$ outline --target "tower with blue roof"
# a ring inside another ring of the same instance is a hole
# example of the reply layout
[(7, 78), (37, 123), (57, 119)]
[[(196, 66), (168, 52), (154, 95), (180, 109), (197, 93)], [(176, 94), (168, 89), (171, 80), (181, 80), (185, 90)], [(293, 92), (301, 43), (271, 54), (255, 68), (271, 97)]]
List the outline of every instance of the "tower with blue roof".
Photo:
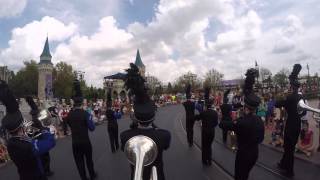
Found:
[(42, 53), (40, 56), (40, 61), (38, 64), (39, 79), (38, 80), (38, 96), (39, 100), (47, 100), (52, 98), (53, 96), (52, 73), (53, 69), (53, 65), (51, 61), (52, 57), (50, 51), (48, 38), (47, 36), (45, 43)]
[(136, 56), (135, 64), (139, 69), (139, 73), (140, 71), (141, 76), (145, 77), (145, 66), (142, 61), (141, 58), (140, 53), (138, 48)]

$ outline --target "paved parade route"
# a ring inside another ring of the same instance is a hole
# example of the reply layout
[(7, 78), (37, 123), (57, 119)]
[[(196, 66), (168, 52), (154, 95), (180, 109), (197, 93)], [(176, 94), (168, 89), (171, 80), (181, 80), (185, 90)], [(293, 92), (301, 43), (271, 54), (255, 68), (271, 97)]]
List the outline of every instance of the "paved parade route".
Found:
[[(167, 129), (171, 132), (172, 138), (170, 149), (164, 153), (164, 162), (166, 178), (170, 180), (229, 180), (230, 178), (227, 174), (214, 165), (210, 167), (203, 167), (201, 161), (201, 153), (197, 147), (190, 148), (187, 146), (186, 137), (180, 122), (181, 115), (180, 106), (167, 106), (169, 107), (160, 108), (157, 113), (157, 117), (155, 122), (159, 127)], [(117, 152), (116, 154), (112, 154), (109, 145), (109, 140), (107, 132), (106, 122), (105, 124), (98, 126), (94, 133), (91, 133), (91, 140), (93, 147), (93, 152), (95, 167), (98, 173), (98, 179), (105, 180), (128, 180), (130, 176), (129, 166), (127, 161), (123, 152)], [(80, 179), (73, 160), (71, 145), (71, 138), (69, 137), (58, 140), (56, 147), (51, 152), (52, 161), (51, 165), (52, 169), (56, 174), (48, 180), (65, 180), (69, 179), (75, 180)], [(10, 163), (4, 167), (0, 168), (0, 180), (18, 180), (16, 169), (14, 165)], [(119, 122), (119, 130), (120, 132), (128, 128), (130, 120), (127, 118), (122, 118)]]
[[(171, 132), (172, 138), (171, 145), (168, 151), (164, 152), (165, 173), (168, 180), (216, 180), (230, 180), (233, 173), (235, 154), (220, 142), (222, 138), (220, 129), (216, 127), (216, 137), (213, 146), (213, 158), (215, 162), (211, 167), (203, 167), (201, 162), (200, 141), (201, 136), (199, 124), (196, 123), (194, 129), (194, 138), (197, 145), (191, 148), (188, 147), (184, 128), (185, 124), (185, 112), (181, 105), (176, 106), (172, 105), (163, 108), (159, 108), (155, 122), (158, 127), (167, 129)], [(96, 130), (90, 134), (93, 147), (93, 152), (95, 167), (99, 175), (98, 179), (111, 180), (128, 180), (130, 172), (128, 163), (123, 152), (119, 151), (113, 155), (110, 150), (106, 122), (103, 125), (97, 126)], [(59, 139), (56, 146), (51, 153), (52, 161), (51, 166), (55, 174), (49, 180), (80, 179), (73, 160), (71, 145), (71, 136), (63, 139)], [(260, 180), (275, 180), (288, 179), (278, 174), (274, 164), (281, 158), (282, 153), (261, 145), (259, 159), (250, 176), (250, 180), (254, 180), (258, 178)], [(296, 175), (294, 179), (299, 180), (312, 180), (320, 177), (320, 166), (300, 159), (296, 159), (295, 164)], [(10, 163), (0, 169), (0, 180), (14, 180), (18, 179), (15, 166)], [(119, 121), (119, 130), (120, 132), (128, 128), (130, 121), (126, 116)]]

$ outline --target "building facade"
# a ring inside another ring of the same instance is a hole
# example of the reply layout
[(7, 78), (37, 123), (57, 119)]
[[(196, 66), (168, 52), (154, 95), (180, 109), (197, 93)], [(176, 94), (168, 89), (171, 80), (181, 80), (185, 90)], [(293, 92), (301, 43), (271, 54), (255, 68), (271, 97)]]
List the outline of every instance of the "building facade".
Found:
[[(107, 95), (107, 92), (110, 91), (112, 92), (112, 97), (113, 99), (120, 98), (121, 100), (125, 100), (129, 97), (128, 96), (127, 92), (124, 86), (124, 82), (125, 74), (123, 73), (118, 73), (104, 77), (104, 87), (106, 95)], [(142, 61), (141, 58), (139, 50), (137, 50), (136, 58), (135, 60), (135, 64), (139, 69), (140, 74), (144, 77), (145, 77), (145, 73), (146, 69), (145, 66)]]
[(0, 66), (0, 80), (3, 80), (7, 82), (8, 84), (8, 81), (12, 78), (11, 75), (11, 71), (6, 67), (8, 66)]
[(45, 100), (53, 98), (53, 88), (52, 77), (53, 65), (51, 61), (52, 57), (50, 53), (48, 38), (49, 37), (47, 37), (43, 50), (43, 51), (40, 57), (40, 61), (38, 64), (39, 79), (38, 80), (38, 96), (39, 100)]

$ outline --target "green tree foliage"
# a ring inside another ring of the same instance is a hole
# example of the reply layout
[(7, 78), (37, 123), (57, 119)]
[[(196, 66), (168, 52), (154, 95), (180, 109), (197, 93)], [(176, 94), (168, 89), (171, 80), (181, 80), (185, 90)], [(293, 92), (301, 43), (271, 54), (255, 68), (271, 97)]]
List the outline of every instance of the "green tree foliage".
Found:
[(54, 68), (53, 73), (53, 86), (54, 96), (58, 98), (70, 98), (72, 95), (73, 89), (73, 85), (74, 75), (72, 65), (70, 65), (64, 62), (58, 62)]
[(105, 99), (105, 93), (104, 89), (100, 88), (93, 87), (92, 85), (89, 87), (88, 87), (85, 85), (83, 89), (84, 95), (85, 98), (90, 100), (95, 101), (98, 99)]
[(17, 73), (13, 75), (12, 79), (9, 81), (9, 85), (17, 97), (23, 97), (27, 95), (32, 95), (36, 96), (37, 95), (38, 85), (38, 74), (37, 63), (33, 60), (29, 61), (24, 62), (24, 67), (17, 72)]
[(160, 80), (154, 76), (148, 76), (146, 77), (146, 81), (148, 89), (148, 90), (151, 95), (156, 95), (154, 94), (159, 93), (159, 89), (160, 91), (159, 86), (160, 88), (162, 84)]
[(274, 75), (273, 79), (276, 84), (277, 85), (281, 87), (282, 88), (286, 87), (288, 84), (289, 83), (288, 78), (290, 72), (289, 70), (284, 68), (285, 69), (282, 69), (277, 73)]
[(215, 90), (216, 89), (221, 85), (221, 82), (224, 76), (223, 74), (218, 71), (214, 69), (209, 70), (206, 74), (205, 77), (205, 79), (203, 85), (205, 87), (209, 87)]
[(167, 86), (166, 93), (170, 93), (169, 94), (173, 92), (173, 88), (171, 83), (169, 82)]
[(185, 90), (186, 85), (189, 84), (191, 85), (192, 89), (197, 89), (201, 88), (201, 83), (202, 85), (201, 79), (199, 79), (197, 75), (193, 73), (189, 72), (185, 74), (184, 74), (177, 78), (175, 84), (174, 82), (174, 87), (173, 89), (174, 93), (181, 92), (183, 93)]

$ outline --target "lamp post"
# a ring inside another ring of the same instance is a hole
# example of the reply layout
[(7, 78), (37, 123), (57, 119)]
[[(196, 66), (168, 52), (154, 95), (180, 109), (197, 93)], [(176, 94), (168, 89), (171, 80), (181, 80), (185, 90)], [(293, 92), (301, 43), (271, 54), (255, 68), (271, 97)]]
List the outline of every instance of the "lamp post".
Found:
[(113, 86), (114, 88), (114, 83), (112, 79), (110, 79), (104, 78), (104, 86), (106, 90), (105, 93), (106, 98), (107, 96), (108, 91), (112, 92)]
[(81, 81), (83, 81), (85, 72), (84, 71), (76, 70), (78, 71), (74, 71), (74, 74), (75, 78)]

